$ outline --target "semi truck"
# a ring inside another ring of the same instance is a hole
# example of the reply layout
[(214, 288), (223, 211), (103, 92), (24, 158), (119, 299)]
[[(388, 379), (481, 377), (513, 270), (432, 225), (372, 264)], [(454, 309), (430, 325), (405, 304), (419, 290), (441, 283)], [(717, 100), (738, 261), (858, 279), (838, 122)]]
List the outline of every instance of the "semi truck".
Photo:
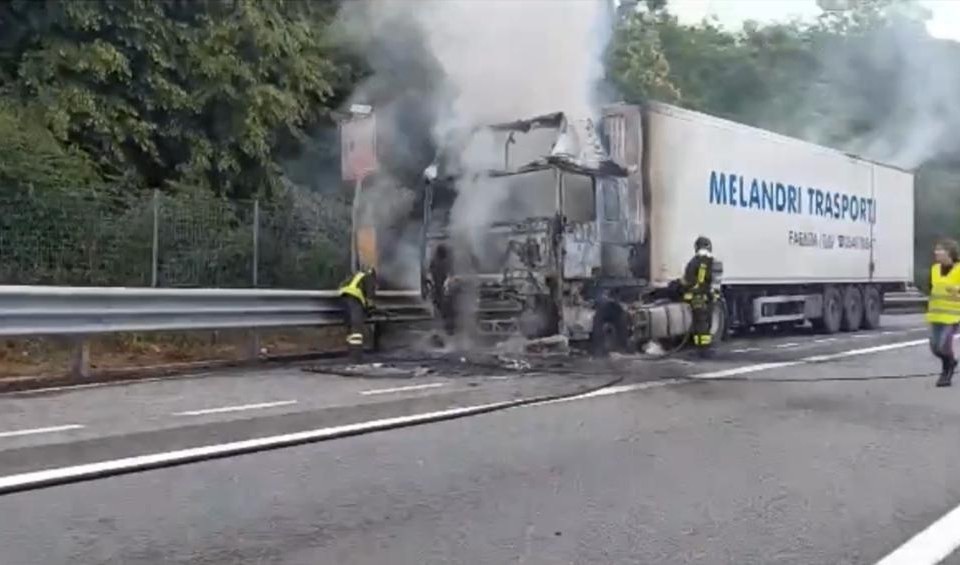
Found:
[[(669, 289), (693, 254), (696, 237), (710, 237), (716, 260), (713, 336), (720, 340), (729, 332), (768, 324), (795, 325), (811, 323), (824, 333), (878, 328), (885, 293), (903, 290), (912, 279), (914, 180), (911, 172), (782, 135), (662, 103), (639, 105), (616, 104), (604, 108), (598, 122), (557, 113), (475, 128), (443, 147), (424, 175), (420, 269), (422, 294), (430, 299), (448, 331), (469, 331), (496, 337), (517, 334), (533, 337), (560, 334), (603, 350), (633, 348), (654, 340), (677, 340), (689, 333), (691, 310)], [(478, 167), (475, 156), (482, 153), (487, 159)]]
[[(603, 108), (598, 122), (557, 113), (475, 128), (447, 141), (423, 175), (413, 210), (406, 209), (388, 225), (378, 225), (356, 211), (386, 205), (374, 181), (384, 177), (378, 154), (389, 146), (379, 142), (372, 107), (356, 113), (341, 125), (344, 178), (354, 189), (354, 266), (377, 267), (381, 276), (402, 273), (392, 286), (405, 287), (413, 279), (448, 331), (468, 331), (497, 338), (517, 334), (532, 337), (560, 334), (603, 350), (638, 346), (653, 340), (671, 340), (687, 335), (691, 319), (689, 307), (669, 290), (693, 252), (693, 242), (700, 234), (712, 239), (715, 255), (714, 339), (722, 339), (728, 332), (767, 325), (811, 324), (826, 333), (879, 327), (884, 293), (904, 290), (913, 277), (913, 174), (907, 171), (778, 134), (666, 104), (652, 102), (642, 106), (618, 104)], [(420, 225), (403, 234), (418, 233), (419, 261), (400, 251), (397, 223)]]

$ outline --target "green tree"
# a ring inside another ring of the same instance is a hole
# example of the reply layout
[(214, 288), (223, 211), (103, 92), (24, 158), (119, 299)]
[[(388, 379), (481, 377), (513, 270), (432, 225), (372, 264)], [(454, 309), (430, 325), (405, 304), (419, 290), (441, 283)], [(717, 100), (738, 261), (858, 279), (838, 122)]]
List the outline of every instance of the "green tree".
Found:
[(634, 10), (625, 14), (616, 25), (611, 42), (606, 54), (607, 78), (619, 91), (626, 101), (636, 103), (651, 99), (656, 99), (669, 102), (678, 100), (682, 94), (670, 80), (670, 65), (664, 54), (657, 29), (658, 11), (644, 11)]
[(280, 159), (298, 148), (306, 130), (327, 119), (347, 75), (326, 35), (337, 6), (330, 2), (304, 2), (296, 0), (152, 0), (44, 1), (7, 0), (0, 5), (0, 76), (5, 90), (25, 99), (35, 100), (56, 139), (81, 147), (106, 175), (139, 185), (161, 186), (170, 181), (201, 183), (224, 195), (243, 197), (277, 186)]
[(99, 184), (100, 178), (92, 162), (81, 152), (64, 146), (58, 141), (36, 116), (36, 111), (8, 99), (0, 98), (0, 191), (11, 191), (25, 189), (45, 192), (74, 187), (86, 187)]

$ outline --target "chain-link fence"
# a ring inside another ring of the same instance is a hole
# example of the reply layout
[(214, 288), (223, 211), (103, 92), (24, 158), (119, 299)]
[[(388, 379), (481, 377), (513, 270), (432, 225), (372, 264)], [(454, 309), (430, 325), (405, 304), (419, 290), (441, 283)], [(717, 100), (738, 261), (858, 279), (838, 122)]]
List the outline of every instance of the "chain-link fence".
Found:
[(344, 197), (290, 189), (269, 201), (236, 202), (219, 199), (206, 194), (168, 194), (157, 192), (123, 196), (100, 194), (41, 194), (12, 191), (0, 191), (0, 284), (29, 284), (119, 286), (326, 288), (337, 283), (349, 264), (350, 205)]

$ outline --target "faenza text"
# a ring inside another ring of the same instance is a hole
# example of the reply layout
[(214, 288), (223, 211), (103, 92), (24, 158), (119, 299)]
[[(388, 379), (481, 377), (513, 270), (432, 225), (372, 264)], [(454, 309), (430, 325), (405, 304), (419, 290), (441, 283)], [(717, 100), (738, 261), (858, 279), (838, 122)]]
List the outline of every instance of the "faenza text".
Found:
[(796, 231), (790, 230), (788, 233), (788, 242), (790, 246), (817, 248), (824, 249), (849, 249), (870, 250), (874, 244), (875, 239), (862, 236), (856, 236), (837, 234), (832, 234), (804, 231)]

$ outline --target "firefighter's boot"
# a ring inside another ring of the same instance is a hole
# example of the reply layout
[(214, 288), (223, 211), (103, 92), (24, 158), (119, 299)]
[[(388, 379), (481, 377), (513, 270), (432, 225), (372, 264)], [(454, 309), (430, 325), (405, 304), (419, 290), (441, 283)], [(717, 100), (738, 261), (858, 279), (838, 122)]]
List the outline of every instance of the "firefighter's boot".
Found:
[(351, 362), (356, 363), (360, 363), (363, 357), (364, 341), (363, 333), (355, 332), (348, 334), (347, 339), (348, 351)]

